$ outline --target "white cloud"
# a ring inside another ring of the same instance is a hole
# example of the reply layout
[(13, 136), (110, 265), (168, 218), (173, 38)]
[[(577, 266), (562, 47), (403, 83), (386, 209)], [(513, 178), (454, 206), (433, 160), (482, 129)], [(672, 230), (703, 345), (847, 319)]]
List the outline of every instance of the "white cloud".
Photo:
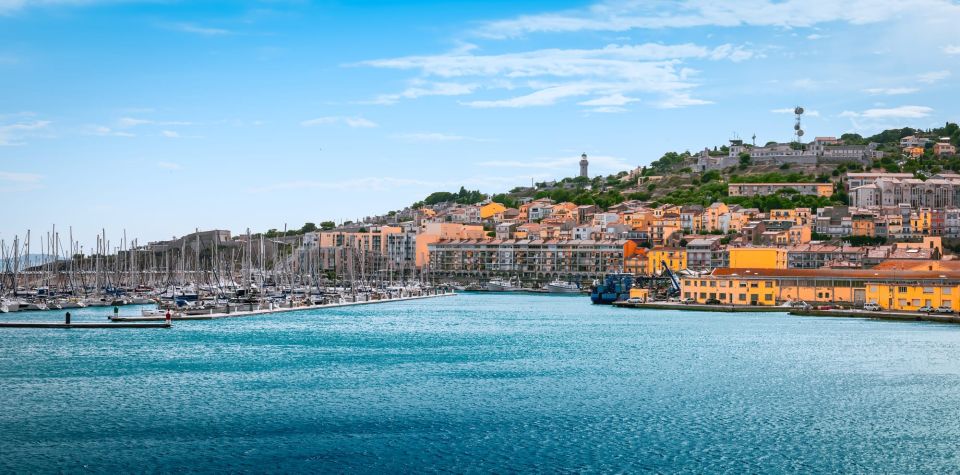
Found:
[(840, 117), (874, 119), (909, 119), (924, 118), (929, 116), (933, 112), (932, 108), (924, 106), (908, 105), (890, 108), (878, 108), (868, 109), (862, 112), (844, 111), (840, 114)]
[(131, 128), (144, 125), (167, 126), (184, 126), (195, 125), (191, 122), (185, 121), (162, 121), (147, 119), (123, 117), (116, 121), (119, 128)]
[(37, 183), (44, 177), (41, 175), (29, 173), (8, 172), (0, 171), (0, 181), (15, 183)]
[(309, 127), (339, 124), (343, 124), (353, 128), (370, 128), (377, 127), (378, 124), (370, 120), (360, 117), (328, 116), (301, 121), (300, 126)]
[(942, 49), (945, 54), (952, 55), (960, 55), (960, 45), (947, 45), (942, 48)]
[(589, 109), (588, 108), (588, 112), (599, 113), (621, 113), (629, 111), (626, 108), (617, 106), (605, 106), (603, 107), (597, 107)]
[[(475, 48), (461, 49), (443, 54), (424, 56), (411, 56), (367, 61), (359, 64), (380, 68), (418, 71), (422, 77), (437, 77), (444, 81), (436, 83), (423, 82), (427, 87), (418, 87), (400, 94), (380, 96), (377, 102), (392, 103), (402, 97), (419, 97), (425, 95), (468, 95), (481, 90), (503, 90), (526, 89), (525, 93), (505, 98), (487, 98), (459, 101), (464, 105), (480, 108), (504, 107), (511, 108), (554, 105), (568, 98), (588, 96), (587, 101), (645, 93), (666, 97), (661, 103), (677, 107), (702, 104), (710, 102), (693, 98), (690, 90), (697, 85), (691, 79), (698, 71), (681, 65), (684, 60), (718, 61), (725, 60), (737, 62), (756, 57), (756, 53), (741, 45), (726, 44), (710, 47), (690, 43), (670, 45), (655, 43), (633, 45), (611, 44), (597, 49), (545, 49), (522, 52), (487, 55), (477, 54)], [(451, 79), (463, 79), (457, 83)]]
[(890, 88), (868, 88), (863, 91), (870, 94), (879, 95), (901, 95), (914, 93), (919, 91), (919, 88), (911, 87), (894, 87)]
[(813, 34), (808, 35), (805, 37), (809, 40), (817, 40), (827, 38), (829, 37), (827, 36), (815, 33)]
[(182, 168), (180, 164), (174, 162), (162, 161), (161, 162), (157, 162), (157, 166), (162, 169), (174, 171), (179, 170)]
[(43, 120), (36, 120), (28, 122), (20, 122), (0, 125), (0, 146), (15, 146), (24, 145), (23, 139), (29, 136), (36, 135), (49, 126), (51, 122)]
[(896, 19), (923, 12), (935, 11), (940, 14), (956, 14), (960, 7), (948, 0), (904, 0), (896, 2), (881, 0), (854, 0), (847, 2), (807, 0), (715, 0), (707, 2), (698, 0), (684, 0), (675, 2), (610, 0), (594, 4), (586, 8), (518, 17), (486, 23), (477, 31), (480, 35), (493, 38), (507, 38), (533, 33), (591, 31), (624, 31), (635, 29), (689, 28), (707, 26), (726, 27), (749, 26), (766, 26), (790, 28), (815, 26), (822, 23), (843, 22), (853, 24), (869, 24)]
[(172, 25), (172, 28), (178, 31), (207, 36), (218, 36), (231, 34), (231, 31), (219, 28), (206, 27), (190, 23), (179, 23)]
[(947, 78), (951, 75), (950, 71), (944, 70), (940, 70), (926, 73), (918, 75), (917, 80), (924, 83), (931, 84), (935, 83)]
[[(774, 109), (770, 110), (771, 113), (784, 114), (795, 114), (795, 107), (790, 107), (788, 108), (782, 108)], [(820, 115), (819, 111), (815, 110), (809, 110), (805, 109), (803, 115), (811, 117), (819, 117)]]
[(480, 142), (485, 140), (472, 137), (431, 132), (426, 132), (422, 133), (412, 133), (394, 134), (389, 137), (408, 142), (418, 143), (429, 142), (443, 142), (466, 141)]
[(639, 101), (639, 99), (625, 96), (619, 93), (618, 93), (607, 96), (599, 97), (598, 98), (578, 103), (579, 105), (590, 106), (623, 106), (633, 102)]
[(93, 125), (88, 127), (88, 133), (93, 135), (106, 136), (131, 137), (135, 137), (135, 134), (128, 132), (115, 130), (109, 127), (100, 125)]
[(471, 94), (479, 88), (479, 84), (464, 84), (453, 82), (429, 82), (417, 79), (412, 82), (410, 87), (399, 93), (395, 94), (384, 94), (377, 97), (372, 103), (389, 105), (394, 104), (402, 99), (414, 99), (427, 96), (454, 96)]
[(30, 173), (12, 172), (0, 171), (0, 192), (22, 192), (29, 191), (40, 188), (43, 177), (42, 175)]
[(659, 108), (671, 109), (690, 106), (714, 104), (712, 101), (693, 98), (688, 94), (684, 93), (677, 94), (673, 94), (658, 102), (656, 104)]
[(180, 138), (180, 134), (178, 132), (174, 131), (167, 130), (163, 130), (162, 132), (161, 130), (161, 135), (167, 138)]

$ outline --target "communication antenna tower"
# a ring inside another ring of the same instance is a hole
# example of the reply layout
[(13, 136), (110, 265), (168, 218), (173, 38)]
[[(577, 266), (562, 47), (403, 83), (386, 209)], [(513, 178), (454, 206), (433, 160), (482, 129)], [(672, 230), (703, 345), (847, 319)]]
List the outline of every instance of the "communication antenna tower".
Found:
[(794, 108), (795, 118), (795, 123), (794, 127), (795, 137), (795, 141), (802, 144), (802, 138), (804, 134), (801, 125), (801, 118), (804, 112), (803, 107), (798, 106)]

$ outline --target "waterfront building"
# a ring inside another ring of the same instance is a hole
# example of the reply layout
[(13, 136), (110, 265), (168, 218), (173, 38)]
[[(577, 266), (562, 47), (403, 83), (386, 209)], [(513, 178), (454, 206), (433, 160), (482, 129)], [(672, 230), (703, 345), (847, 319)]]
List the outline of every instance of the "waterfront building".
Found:
[(488, 239), (440, 240), (429, 245), (430, 269), (434, 274), (455, 277), (487, 278), (496, 276), (517, 277), (524, 279), (572, 278), (591, 279), (598, 278), (609, 272), (618, 272), (623, 268), (626, 240), (600, 240), (514, 239), (510, 240)]
[(858, 306), (868, 302), (874, 302), (889, 310), (915, 311), (926, 305), (934, 307), (947, 306), (955, 311), (960, 310), (960, 264), (956, 261), (921, 261), (905, 265), (893, 265), (871, 269), (759, 269), (725, 268), (716, 269), (708, 276), (681, 278), (682, 296), (703, 303), (713, 298), (724, 304), (773, 306), (788, 301), (803, 301), (809, 303), (839, 303)]

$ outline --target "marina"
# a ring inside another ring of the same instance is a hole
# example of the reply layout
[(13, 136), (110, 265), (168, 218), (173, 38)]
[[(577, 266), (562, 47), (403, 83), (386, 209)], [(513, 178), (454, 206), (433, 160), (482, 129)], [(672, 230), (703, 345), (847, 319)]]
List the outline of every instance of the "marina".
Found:
[(488, 471), (561, 471), (584, 459), (611, 472), (737, 472), (747, 463), (754, 472), (951, 472), (960, 425), (949, 413), (960, 403), (960, 374), (952, 356), (960, 350), (960, 334), (954, 326), (844, 318), (799, 318), (781, 314), (688, 312), (592, 305), (586, 297), (543, 294), (467, 293), (455, 297), (319, 309), (222, 320), (214, 326), (198, 321), (175, 322), (173, 331), (65, 331), (57, 329), (0, 332), (0, 404), (19, 409), (0, 413), (0, 471), (132, 472), (148, 460), (156, 471), (252, 471), (264, 467), (283, 472), (417, 470), (456, 471), (469, 458)]

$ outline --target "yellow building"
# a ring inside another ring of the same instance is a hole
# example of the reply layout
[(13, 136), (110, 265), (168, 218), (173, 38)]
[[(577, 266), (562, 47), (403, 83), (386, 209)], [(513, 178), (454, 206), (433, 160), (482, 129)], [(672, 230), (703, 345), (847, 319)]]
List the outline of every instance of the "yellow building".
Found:
[(706, 303), (710, 301), (718, 301), (723, 304), (734, 305), (775, 305), (779, 292), (776, 279), (765, 279), (753, 278), (748, 273), (742, 278), (735, 274), (730, 278), (716, 278), (709, 276), (702, 278), (685, 278), (681, 280), (681, 296), (685, 299), (693, 299), (699, 303)]
[(910, 226), (912, 234), (917, 234), (926, 235), (930, 234), (932, 223), (932, 214), (930, 208), (922, 208), (910, 214)]
[(868, 214), (854, 214), (852, 217), (852, 230), (851, 232), (853, 236), (862, 236), (873, 237), (876, 235), (875, 226), (875, 216)]
[(882, 309), (898, 311), (915, 311), (924, 306), (936, 308), (942, 306), (949, 307), (955, 311), (960, 310), (960, 264), (952, 261), (929, 261), (930, 265), (914, 265), (904, 270), (894, 270), (892, 265), (882, 269), (746, 269), (723, 268), (716, 269), (709, 275), (695, 278), (687, 277), (681, 279), (681, 296), (702, 303), (713, 300), (730, 305), (775, 305), (790, 301), (802, 301), (812, 305), (823, 304), (836, 304), (858, 307), (866, 303), (877, 303)]
[(654, 275), (662, 272), (662, 267), (664, 262), (673, 271), (678, 271), (687, 267), (687, 255), (686, 250), (682, 248), (662, 247), (654, 247), (647, 252), (647, 275)]
[(904, 282), (898, 283), (868, 283), (866, 289), (866, 298), (868, 302), (876, 303), (885, 309), (911, 311), (915, 311), (925, 306), (929, 306), (935, 309), (942, 306), (956, 310), (960, 308), (957, 297), (960, 293), (960, 288), (955, 281), (953, 283), (947, 284), (943, 282), (930, 282), (922, 284)]
[(762, 247), (729, 248), (729, 267), (734, 268), (779, 269), (787, 269), (787, 252), (785, 248)]
[(504, 212), (506, 208), (502, 203), (491, 202), (484, 205), (480, 207), (480, 215), (481, 219), (487, 219)]
[(729, 212), (729, 207), (725, 204), (721, 202), (717, 202), (712, 204), (704, 210), (702, 217), (703, 227), (707, 232), (721, 230), (721, 217), (725, 215)]

